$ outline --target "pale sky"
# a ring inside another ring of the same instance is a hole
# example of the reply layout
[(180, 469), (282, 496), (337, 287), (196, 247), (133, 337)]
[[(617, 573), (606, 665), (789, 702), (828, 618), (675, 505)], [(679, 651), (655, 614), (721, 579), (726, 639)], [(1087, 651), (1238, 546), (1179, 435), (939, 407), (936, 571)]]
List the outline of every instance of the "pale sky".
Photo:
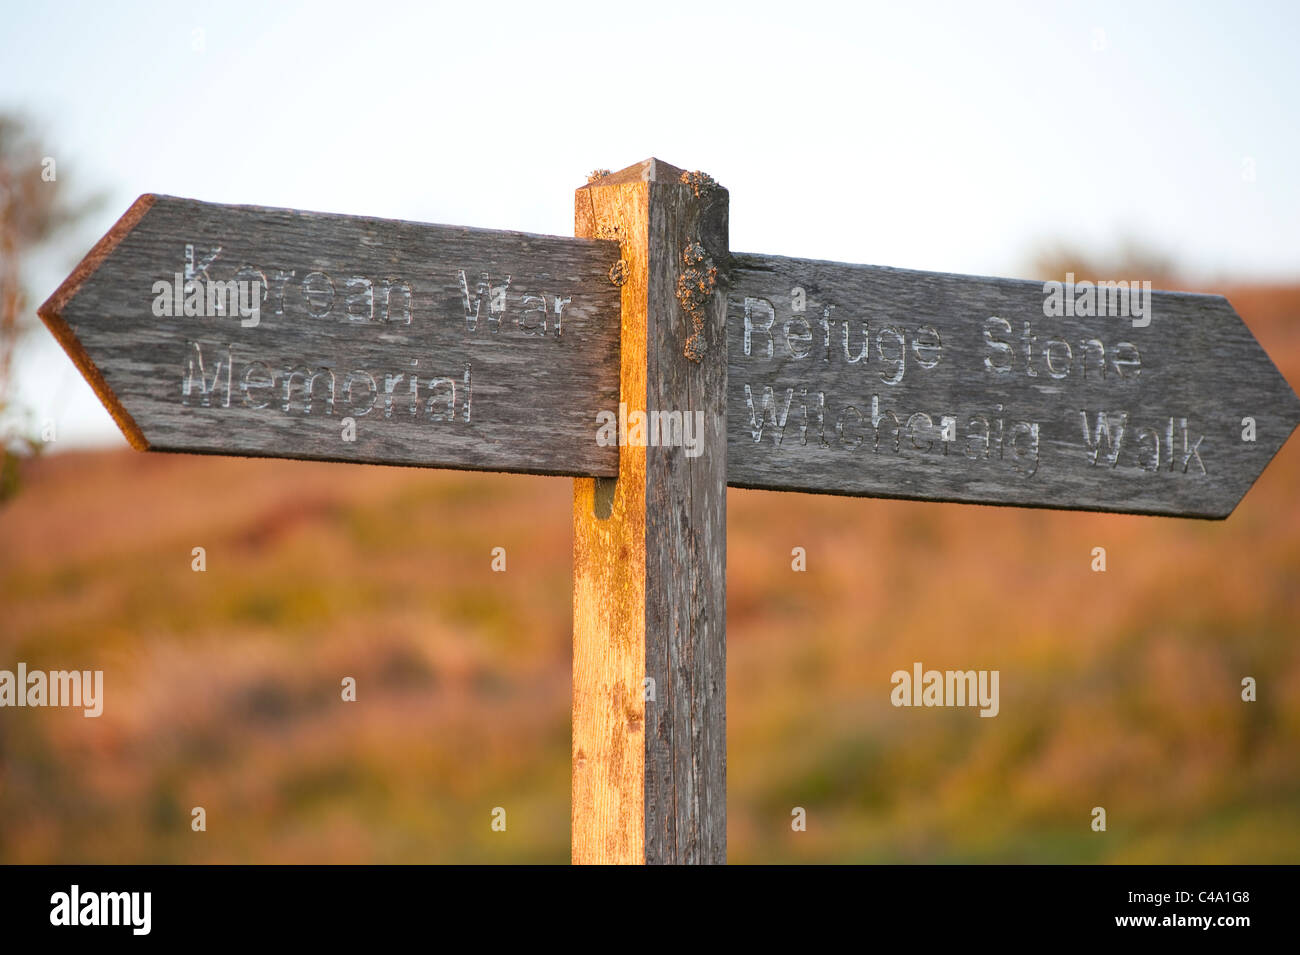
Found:
[[(618, 168), (654, 155), (680, 167), (705, 170), (730, 189), (732, 249), (955, 272), (1017, 276), (1038, 247), (1062, 240), (1103, 254), (1130, 238), (1169, 256), (1187, 273), (1206, 279), (1300, 280), (1300, 4), (1294, 3), (780, 3), (707, 4), (441, 3), (19, 3), (5, 0), (0, 20), (0, 110), (24, 112), (43, 129), (61, 181), (74, 194), (102, 191), (110, 198), (93, 220), (29, 272), (34, 309), (139, 193), (571, 235), (573, 191), (594, 167)], [(36, 421), (54, 420), (60, 447), (125, 442), (44, 329), (33, 333), (19, 357), (20, 395)]]

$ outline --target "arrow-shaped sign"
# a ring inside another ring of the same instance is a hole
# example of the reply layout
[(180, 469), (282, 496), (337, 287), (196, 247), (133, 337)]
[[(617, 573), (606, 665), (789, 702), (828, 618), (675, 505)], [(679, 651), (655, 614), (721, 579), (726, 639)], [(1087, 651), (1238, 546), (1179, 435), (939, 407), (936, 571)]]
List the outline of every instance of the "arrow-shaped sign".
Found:
[(733, 486), (898, 498), (1223, 518), (1229, 514), (1300, 421), (1300, 401), (1224, 297), (1151, 291), (1149, 283), (1036, 283), (757, 255), (736, 255), (728, 299), (728, 482)]
[(136, 448), (609, 477), (617, 472), (617, 448), (597, 444), (593, 424), (597, 410), (618, 407), (620, 293), (609, 274), (619, 256), (617, 243), (192, 201), (150, 194), (140, 198), (39, 311)]
[[(137, 448), (595, 476), (617, 475), (617, 446), (597, 440), (599, 414), (619, 407), (619, 309), (617, 243), (190, 201), (147, 195), (139, 199), (39, 311)], [(1300, 420), (1300, 401), (1224, 297), (1153, 291), (1143, 282), (1039, 283), (755, 255), (731, 258), (727, 310), (729, 485), (851, 495), (1226, 518)]]

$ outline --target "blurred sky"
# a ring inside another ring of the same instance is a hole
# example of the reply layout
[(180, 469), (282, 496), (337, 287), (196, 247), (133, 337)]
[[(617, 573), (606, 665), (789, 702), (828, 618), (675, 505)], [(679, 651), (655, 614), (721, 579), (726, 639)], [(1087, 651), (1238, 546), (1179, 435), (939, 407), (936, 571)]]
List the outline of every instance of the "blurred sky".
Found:
[[(109, 199), (89, 223), (31, 270), (33, 310), (139, 193), (572, 235), (572, 191), (594, 167), (619, 168), (652, 155), (711, 174), (730, 189), (732, 249), (949, 271), (1015, 276), (1043, 243), (1066, 241), (1105, 255), (1128, 238), (1169, 256), (1186, 272), (1200, 277), (1293, 280), (1300, 276), (1300, 3), (816, 3), (409, 3), (26, 3), (4, 0), (0, 23), (0, 109), (24, 112), (38, 124), (71, 194), (106, 193)], [(109, 417), (44, 330), (31, 335), (19, 357), (20, 399), (59, 428), (57, 446), (122, 442)]]

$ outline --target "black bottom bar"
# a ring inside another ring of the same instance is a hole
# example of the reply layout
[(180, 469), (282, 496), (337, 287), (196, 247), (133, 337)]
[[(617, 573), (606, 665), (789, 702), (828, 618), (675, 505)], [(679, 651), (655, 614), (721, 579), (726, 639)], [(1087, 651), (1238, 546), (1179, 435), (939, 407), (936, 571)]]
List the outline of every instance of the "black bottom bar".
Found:
[[(630, 891), (654, 894), (667, 906), (678, 888), (661, 876), (573, 874), (559, 877), (524, 869), (464, 869), (452, 872), (416, 867), (52, 867), (0, 867), (0, 919), (6, 943), (21, 939), (97, 941), (236, 942), (279, 937), (336, 944), (352, 938), (372, 940), (402, 931), (489, 940), (512, 928), (541, 938), (553, 932), (586, 937), (601, 922), (644, 918), (646, 897), (631, 905)], [(1228, 942), (1262, 931), (1284, 932), (1295, 916), (1296, 867), (915, 867), (760, 869), (708, 876), (710, 885), (677, 897), (691, 923), (703, 918), (718, 932), (786, 928), (812, 939), (839, 924), (860, 937), (879, 929), (914, 933), (919, 943), (952, 937), (974, 941), (1131, 935), (1141, 938), (1200, 936)], [(672, 881), (704, 877), (678, 874)]]

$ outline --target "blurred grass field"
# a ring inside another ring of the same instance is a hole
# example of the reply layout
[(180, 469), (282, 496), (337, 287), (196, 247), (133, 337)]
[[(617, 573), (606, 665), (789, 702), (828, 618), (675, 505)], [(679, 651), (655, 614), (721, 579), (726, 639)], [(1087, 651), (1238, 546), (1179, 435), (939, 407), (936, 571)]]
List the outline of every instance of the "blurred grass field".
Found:
[[(121, 452), (55, 454), (26, 463), (23, 492), (0, 512), (0, 667), (104, 669), (106, 708), (99, 720), (58, 709), (0, 709), (0, 861), (11, 863), (312, 862), (567, 862), (569, 841), (570, 480)], [(1289, 443), (1226, 523), (730, 491), (728, 637), (729, 853), (732, 862), (1300, 862), (1300, 442)], [(1000, 669), (1001, 715), (987, 720), (968, 709), (893, 709), (889, 674), (919, 659), (927, 668)], [(1300, 288), (1241, 288), (1226, 293), (1291, 383), (1300, 383)], [(1089, 571), (1092, 547), (1107, 547), (1108, 573)], [(1258, 679), (1258, 702), (1240, 701), (1241, 677)], [(808, 572), (790, 571), (791, 547), (807, 548)], [(1090, 831), (1092, 806), (1107, 808), (1108, 832)], [(358, 702), (340, 701), (342, 677), (357, 678)], [(506, 548), (508, 572), (491, 572), (491, 548)], [(206, 808), (207, 832), (190, 831), (191, 807)], [(207, 573), (191, 572), (192, 547), (206, 547)], [(792, 807), (808, 810), (807, 832), (790, 831)], [(507, 831), (491, 831), (491, 811), (506, 808)]]

